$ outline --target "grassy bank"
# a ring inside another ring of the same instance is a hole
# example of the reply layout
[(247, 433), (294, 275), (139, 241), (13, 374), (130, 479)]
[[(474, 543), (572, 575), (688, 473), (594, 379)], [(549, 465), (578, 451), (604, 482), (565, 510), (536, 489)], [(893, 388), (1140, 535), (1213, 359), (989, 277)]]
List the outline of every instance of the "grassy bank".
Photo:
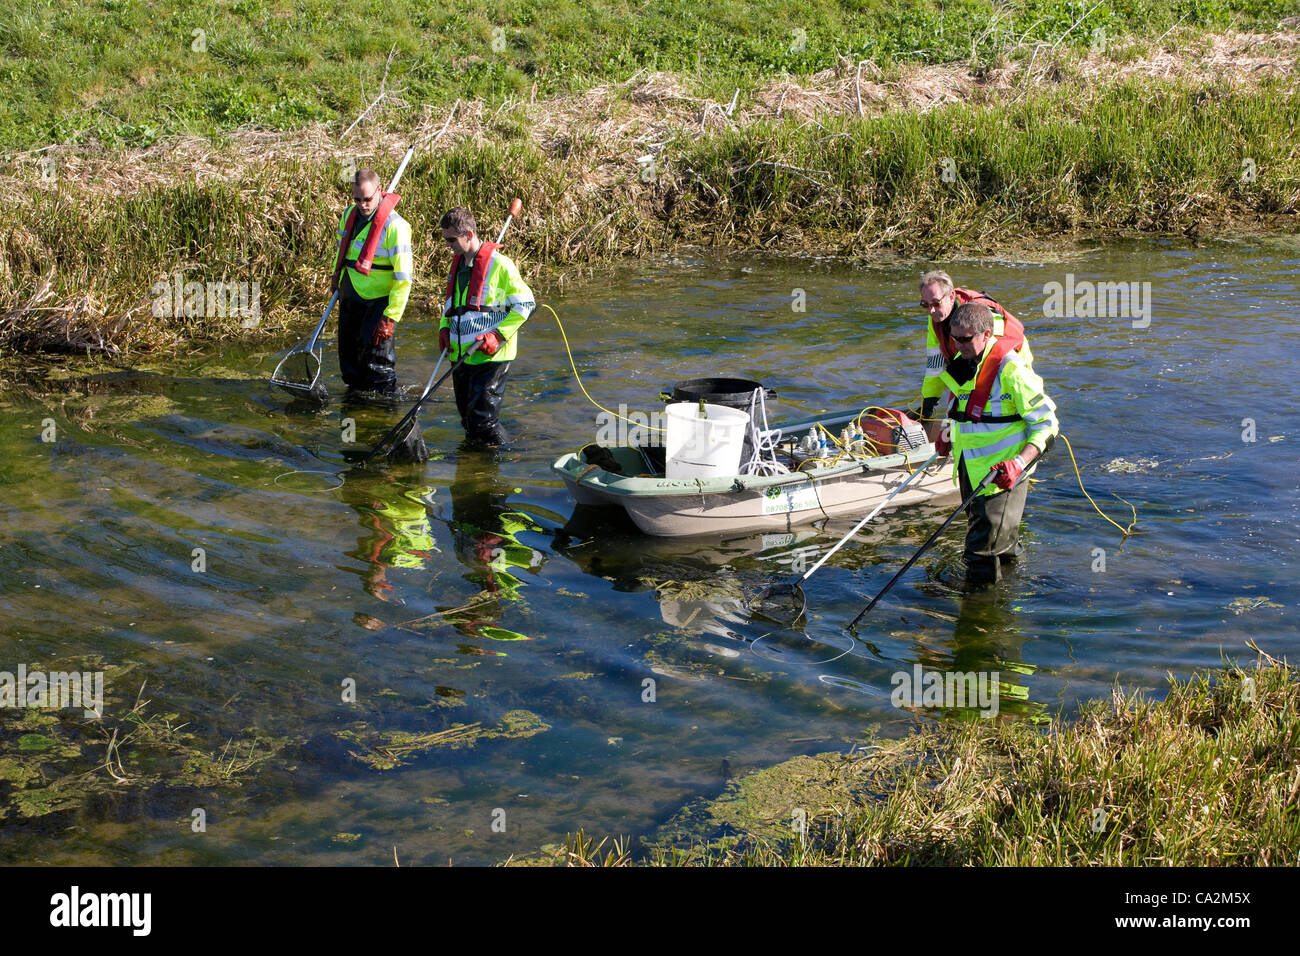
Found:
[(0, 146), (23, 149), (58, 143), (97, 141), (110, 148), (144, 146), (167, 136), (228, 131), (249, 125), (288, 131), (314, 122), (349, 123), (384, 89), (389, 95), (381, 109), (447, 102), (457, 95), (494, 101), (513, 95), (549, 97), (628, 77), (642, 69), (688, 75), (693, 92), (719, 97), (761, 86), (777, 73), (808, 75), (834, 67), (841, 57), (878, 64), (972, 62), (981, 66), (1036, 54), (1040, 44), (1063, 50), (1081, 50), (1130, 37), (1155, 41), (1173, 29), (1274, 31), (1280, 20), (1300, 13), (1296, 0), (1011, 0), (832, 2), (828, 0), (720, 0), (710, 4), (707, 19), (687, 0), (629, 3), (622, 0), (528, 0), (489, 3), (471, 12), (426, 0), (405, 0), (382, 9), (334, 0), (33, 0), (0, 13), (0, 68), (7, 92), (0, 106)]
[[(1208, 232), (1246, 225), (1293, 230), (1300, 201), (1300, 86), (1292, 76), (1243, 85), (1131, 78), (1097, 87), (1069, 81), (992, 93), (924, 111), (905, 108), (824, 113), (811, 122), (800, 114), (755, 114), (741, 122), (680, 106), (671, 78), (653, 78), (568, 101), (563, 110), (519, 102), (490, 111), (481, 102), (460, 106), (456, 131), (412, 161), (402, 187), (404, 216), (416, 223), (417, 298), (440, 299), (445, 252), (431, 238), (432, 223), (452, 204), (478, 209), (486, 232), (494, 231), (508, 196), (522, 195), (526, 210), (510, 236), (511, 250), (543, 296), (592, 263), (694, 244), (864, 257), (883, 247), (932, 257), (1113, 232)], [(0, 345), (18, 351), (174, 349), (236, 335), (285, 336), (286, 327), (302, 330), (326, 298), (332, 232), (346, 201), (345, 155), (332, 152), (328, 130), (318, 127), (285, 141), (254, 132), (218, 141), (186, 140), (135, 153), (66, 156), (66, 177), (43, 183), (30, 169), (15, 169), (13, 200), (0, 207)], [(258, 282), (261, 309), (256, 329), (212, 314), (154, 314), (160, 280), (174, 285), (180, 281)], [(406, 127), (381, 134), (362, 160), (390, 170), (416, 131)], [(420, 129), (440, 128), (447, 113), (428, 112)], [(851, 73), (843, 80), (856, 100), (861, 86)]]
[(1137, 693), (1087, 705), (1074, 720), (1043, 732), (1025, 723), (965, 721), (924, 726), (902, 741), (874, 741), (849, 753), (803, 757), (734, 782), (719, 800), (688, 807), (642, 848), (578, 834), (531, 862), (599, 866), (642, 859), (656, 865), (805, 865), (1146, 866), (1293, 865), (1300, 850), (1300, 685), (1296, 669), (1263, 655), (1253, 667), (1231, 667), (1171, 684), (1166, 700), (1152, 701)]

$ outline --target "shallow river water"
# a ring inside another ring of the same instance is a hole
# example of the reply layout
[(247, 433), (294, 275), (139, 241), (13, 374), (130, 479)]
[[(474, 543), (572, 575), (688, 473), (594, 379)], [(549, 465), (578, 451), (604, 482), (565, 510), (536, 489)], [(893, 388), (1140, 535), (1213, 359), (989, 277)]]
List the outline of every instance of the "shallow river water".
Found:
[[(267, 383), (276, 356), (225, 351), (131, 371), (74, 375), (60, 386), (0, 391), (2, 671), (79, 666), (106, 670), (105, 712), (166, 716), (233, 769), (247, 752), (252, 767), (221, 784), (179, 776), (175, 759), (149, 784), (132, 784), (52, 815), (0, 819), (0, 858), (7, 862), (392, 864), (490, 863), (561, 841), (567, 833), (646, 835), (691, 799), (717, 794), (732, 776), (800, 754), (847, 748), (870, 730), (900, 736), (918, 717), (892, 705), (893, 675), (913, 669), (999, 672), (1004, 716), (1042, 721), (1121, 685), (1163, 695), (1166, 677), (1252, 656), (1247, 639), (1279, 658), (1300, 651), (1296, 624), (1300, 369), (1289, 311), (1299, 292), (1300, 242), (1290, 237), (1204, 243), (1153, 241), (1079, 252), (1057, 261), (951, 263), (959, 283), (987, 290), (1024, 319), (1036, 359), (1092, 497), (1123, 526), (1137, 507), (1139, 533), (1125, 540), (1083, 498), (1063, 442), (1041, 466), (1025, 517), (1026, 556), (1015, 575), (993, 592), (964, 598), (956, 584), (964, 521), (957, 521), (851, 636), (844, 627), (953, 505), (907, 510), (883, 516), (809, 581), (807, 625), (795, 631), (753, 619), (741, 599), (764, 582), (790, 579), (794, 548), (828, 546), (854, 524), (848, 519), (786, 535), (670, 540), (646, 538), (625, 522), (578, 513), (549, 464), (596, 436), (597, 414), (576, 385), (555, 323), (541, 310), (527, 326), (506, 399), (510, 447), (497, 456), (465, 451), (448, 389), (422, 415), (433, 460), (423, 466), (360, 470), (347, 459), (397, 418), (390, 410), (342, 407), (336, 363), (325, 354), (334, 403), (318, 414), (295, 409)], [(659, 391), (677, 380), (718, 374), (754, 378), (777, 390), (771, 420), (866, 404), (917, 405), (924, 335), (914, 263), (855, 269), (831, 262), (689, 258), (624, 267), (554, 299), (587, 390), (606, 407), (655, 410)], [(1050, 282), (1078, 292), (1096, 281), (1149, 282), (1149, 314), (1044, 316)], [(399, 377), (421, 384), (436, 357), (432, 317), (414, 313), (399, 328)], [(107, 743), (84, 747), (80, 771), (104, 764)], [(9, 713), (0, 744), (11, 755), (21, 744)], [(344, 443), (345, 418), (354, 418), (357, 444)]]

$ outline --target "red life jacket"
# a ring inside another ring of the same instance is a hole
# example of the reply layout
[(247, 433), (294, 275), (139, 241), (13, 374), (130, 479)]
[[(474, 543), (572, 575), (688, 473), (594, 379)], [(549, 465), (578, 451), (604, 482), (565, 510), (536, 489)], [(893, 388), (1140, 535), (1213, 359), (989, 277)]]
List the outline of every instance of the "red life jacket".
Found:
[[(1010, 340), (1011, 348), (1019, 352), (1024, 342), (1024, 331), (1023, 324), (1007, 310), (994, 300), (981, 292), (954, 287), (953, 291), (957, 298), (958, 306), (974, 302), (985, 304), (995, 313), (1002, 317), (1004, 324), (1004, 331), (998, 342)], [(948, 331), (948, 319), (937, 324), (931, 316), (931, 326), (946, 362), (952, 359), (960, 352)]]
[[(454, 317), (468, 311), (480, 311), (483, 304), (483, 289), (488, 273), (492, 254), (500, 247), (497, 243), (483, 242), (475, 256), (464, 306), (453, 307), (445, 314)], [(445, 299), (454, 303), (455, 286), (457, 274), (461, 266), (463, 255), (457, 254), (452, 263), (446, 288)]]
[[(973, 422), (981, 422), (999, 372), (1005, 358), (1011, 352), (1016, 350), (1020, 347), (1003, 337), (997, 339), (983, 362), (977, 375), (975, 387), (967, 401), (962, 419)], [(989, 419), (989, 423), (1007, 423), (1022, 419), (1018, 413)]]
[(344, 230), (345, 234), (340, 241), (336, 261), (334, 274), (336, 283), (345, 265), (354, 268), (363, 275), (368, 275), (372, 270), (373, 259), (385, 229), (390, 214), (401, 198), (398, 193), (392, 192), (384, 194), (371, 222), (371, 227), (358, 258), (354, 261), (347, 260), (347, 256), (353, 237), (353, 232), (358, 216), (357, 204), (353, 204)]

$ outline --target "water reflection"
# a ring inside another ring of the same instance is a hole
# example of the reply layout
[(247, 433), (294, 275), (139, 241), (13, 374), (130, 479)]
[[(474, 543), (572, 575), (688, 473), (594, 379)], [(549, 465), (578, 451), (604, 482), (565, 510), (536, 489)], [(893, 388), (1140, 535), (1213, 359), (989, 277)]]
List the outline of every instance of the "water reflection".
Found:
[(358, 514), (358, 523), (363, 530), (355, 548), (345, 554), (363, 562), (362, 578), (364, 590), (370, 595), (383, 601), (400, 604), (406, 603), (388, 579), (388, 571), (393, 568), (426, 569), (432, 556), (439, 551), (432, 533), (429, 511), (433, 487), (427, 484), (405, 484), (396, 477), (371, 470), (353, 469), (347, 473), (339, 494)]
[(526, 531), (537, 532), (544, 530), (533, 518), (509, 505), (510, 486), (499, 476), (499, 461), (495, 452), (461, 447), (450, 491), (451, 513), (448, 523), (454, 554), (467, 571), (461, 577), (478, 588), (478, 594), (465, 604), (438, 606), (445, 619), (464, 635), (477, 639), (506, 640), (529, 640), (528, 636), (496, 625), (507, 606), (521, 600), (520, 590), (526, 586), (523, 575), (539, 572), (545, 561), (544, 553), (521, 542), (516, 536)]
[[(912, 513), (883, 519), (866, 540), (844, 547), (818, 571), (819, 586), (803, 620), (786, 627), (755, 610), (755, 600), (768, 584), (797, 579), (828, 546), (829, 534), (809, 528), (796, 535), (678, 540), (651, 539), (622, 524), (616, 511), (579, 508), (557, 539), (557, 550), (587, 573), (612, 582), (613, 590), (653, 594), (661, 620), (670, 627), (646, 661), (656, 673), (702, 679), (699, 651), (713, 658), (739, 657), (747, 675), (768, 674), (789, 681), (788, 690), (817, 687), (856, 691), (883, 704), (893, 696), (893, 704), (932, 718), (979, 719), (989, 716), (1036, 721), (1044, 719), (1045, 705), (1030, 699), (1030, 679), (1039, 669), (1025, 660), (1024, 647), (1031, 639), (1021, 630), (1022, 613), (1011, 605), (1023, 587), (1023, 572), (988, 590), (963, 593), (959, 552), (940, 559), (937, 578), (920, 586), (926, 597), (924, 621), (903, 631), (881, 632), (882, 614), (858, 639), (827, 618), (819, 601), (838, 591), (844, 600), (844, 574), (878, 556), (879, 542), (915, 536), (898, 535), (898, 522), (917, 520)], [(899, 700), (898, 674), (917, 687)]]
[(1045, 705), (1030, 698), (1029, 678), (1039, 669), (1024, 659), (1023, 649), (1026, 639), (1018, 624), (1018, 616), (1011, 606), (1011, 591), (1005, 586), (997, 586), (962, 596), (950, 639), (927, 640), (927, 632), (920, 632), (911, 644), (910, 667), (894, 674), (892, 680), (896, 705), (922, 710), (925, 714), (960, 719), (979, 719), (992, 716), (1036, 721), (1045, 719)]

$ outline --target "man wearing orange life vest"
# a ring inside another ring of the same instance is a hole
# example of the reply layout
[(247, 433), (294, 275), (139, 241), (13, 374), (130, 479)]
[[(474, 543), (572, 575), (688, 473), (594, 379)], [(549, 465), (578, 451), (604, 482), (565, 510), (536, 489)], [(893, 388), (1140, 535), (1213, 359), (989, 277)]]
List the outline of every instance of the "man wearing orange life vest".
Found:
[(1020, 553), (1019, 528), (1026, 501), (1029, 481), (1022, 474), (1032, 474), (1038, 458), (1050, 448), (1059, 431), (1054, 402), (1046, 395), (1042, 379), (1027, 365), (1008, 339), (993, 336), (993, 311), (982, 302), (960, 305), (951, 318), (949, 332), (960, 352), (939, 375), (944, 390), (940, 398), (945, 432), (936, 443), (937, 451), (954, 455), (954, 475), (964, 500), (989, 475), (992, 479), (971, 502), (964, 553), (968, 587), (978, 588), (995, 582)]
[(493, 243), (480, 240), (475, 219), (468, 209), (458, 206), (448, 211), (440, 221), (443, 238), (453, 255), (446, 291), (444, 312), (439, 331), (439, 345), (452, 363), (465, 360), (453, 373), (455, 397), (467, 439), (472, 444), (501, 445), (507, 436), (498, 419), (509, 365), (517, 353), (518, 330), (536, 308), (532, 292), (520, 276), (517, 266)]
[(339, 292), (338, 356), (343, 380), (351, 388), (391, 395), (396, 389), (394, 334), (395, 324), (400, 321), (410, 295), (413, 267), (410, 225), (393, 209), (400, 198), (397, 193), (383, 193), (377, 173), (369, 169), (356, 172), (353, 184), (354, 204), (344, 211), (338, 230), (338, 249), (331, 287)]
[(959, 306), (974, 302), (986, 305), (993, 314), (993, 335), (998, 338), (1009, 338), (1025, 364), (1032, 367), (1033, 358), (1021, 322), (1007, 310), (982, 292), (955, 287), (949, 274), (940, 269), (923, 274), (920, 283), (921, 306), (928, 311), (925, 376), (923, 380), (921, 416), (932, 441), (938, 435), (942, 417), (936, 419), (934, 412), (943, 388), (940, 377), (947, 363), (957, 357), (959, 350), (949, 332), (949, 320)]

